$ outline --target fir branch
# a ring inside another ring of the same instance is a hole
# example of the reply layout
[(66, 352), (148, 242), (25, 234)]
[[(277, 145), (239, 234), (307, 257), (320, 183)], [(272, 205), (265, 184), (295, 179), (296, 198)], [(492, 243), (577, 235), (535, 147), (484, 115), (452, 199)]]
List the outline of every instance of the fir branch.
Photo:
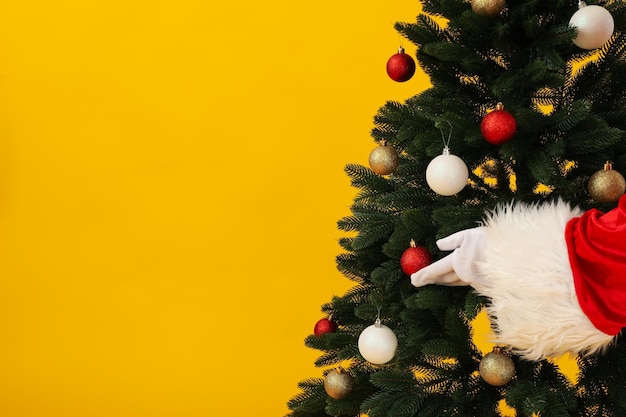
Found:
[(361, 283), (368, 277), (369, 271), (365, 270), (362, 263), (360, 259), (356, 254), (352, 253), (345, 253), (339, 254), (336, 258), (336, 262), (337, 268), (344, 276), (354, 281)]
[(356, 342), (354, 336), (343, 331), (339, 331), (334, 333), (328, 333), (320, 336), (310, 335), (305, 339), (305, 344), (307, 347), (325, 352), (332, 355), (321, 360), (325, 362), (332, 359), (331, 365), (341, 361), (336, 357), (337, 352), (345, 345)]
[(448, 339), (440, 338), (438, 339), (433, 339), (426, 342), (422, 345), (422, 354), (433, 359), (440, 369), (450, 369), (458, 367), (458, 363), (450, 360), (456, 358), (458, 351), (458, 345)]
[(421, 288), (417, 293), (405, 299), (405, 304), (407, 308), (412, 309), (441, 310), (443, 311), (449, 304), (449, 295), (445, 289), (437, 286), (429, 286)]
[(482, 311), (487, 303), (486, 298), (481, 296), (474, 291), (470, 291), (466, 299), (465, 306), (463, 312), (467, 319), (471, 321), (476, 318), (478, 314)]
[[(417, 16), (417, 23), (409, 23), (399, 22), (394, 25), (395, 29), (409, 40), (416, 45), (422, 45), (440, 40), (445, 37), (445, 31), (438, 21), (432, 17), (433, 13), (428, 14), (424, 13)], [(428, 7), (425, 1), (423, 5), (425, 11), (428, 12)]]
[(341, 248), (347, 251), (351, 251), (352, 247), (353, 237), (345, 237), (345, 236), (338, 239), (338, 243)]
[(392, 191), (393, 187), (389, 181), (383, 177), (375, 173), (370, 169), (358, 164), (349, 164), (345, 166), (345, 171), (350, 178), (352, 186), (362, 191), (366, 195), (370, 194), (375, 195)]
[(353, 239), (353, 250), (360, 250), (368, 248), (376, 243), (381, 242), (393, 232), (394, 228), (394, 222), (387, 217), (383, 218), (372, 216), (368, 216), (364, 219), (367, 223), (361, 227), (358, 235)]
[(410, 386), (403, 390), (386, 390), (380, 391), (371, 396), (364, 401), (361, 406), (361, 411), (371, 417), (410, 417), (416, 415), (419, 411), (423, 401), (419, 391), (412, 386)]
[(384, 290), (388, 292), (401, 280), (405, 279), (407, 277), (401, 272), (399, 262), (394, 260), (395, 261), (388, 261), (384, 263), (373, 271), (370, 278), (373, 283), (384, 288)]
[(307, 379), (299, 383), (298, 386), (303, 392), (299, 393), (288, 402), (287, 405), (291, 410), (297, 410), (297, 413), (289, 414), (294, 417), (299, 415), (314, 416), (320, 416), (319, 412), (323, 412), (326, 402), (327, 395), (323, 387), (323, 380), (319, 379)]
[[(329, 352), (325, 353), (319, 357), (315, 360), (314, 365), (317, 367), (326, 367), (334, 365), (335, 365), (341, 362), (337, 358), (337, 354), (333, 351), (334, 352)], [(308, 344), (306, 346), (310, 347)]]

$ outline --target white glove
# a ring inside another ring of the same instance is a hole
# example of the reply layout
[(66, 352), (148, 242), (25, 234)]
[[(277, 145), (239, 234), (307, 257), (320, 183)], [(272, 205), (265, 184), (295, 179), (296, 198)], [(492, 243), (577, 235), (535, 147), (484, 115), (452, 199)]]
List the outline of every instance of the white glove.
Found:
[(436, 243), (440, 250), (445, 251), (455, 250), (451, 254), (441, 259), (411, 275), (411, 281), (414, 286), (419, 287), (430, 284), (437, 284), (451, 286), (461, 286), (470, 285), (479, 278), (478, 263), (483, 262), (485, 258), (485, 250), (487, 243), (487, 238), (484, 226), (460, 231), (439, 240)]

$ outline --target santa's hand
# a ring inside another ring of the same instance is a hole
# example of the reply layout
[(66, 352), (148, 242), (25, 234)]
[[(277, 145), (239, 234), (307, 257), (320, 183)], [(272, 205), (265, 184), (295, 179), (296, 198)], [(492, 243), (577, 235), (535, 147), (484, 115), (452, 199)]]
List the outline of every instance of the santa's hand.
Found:
[(483, 227), (479, 227), (471, 229), (463, 230), (441, 239), (436, 242), (440, 250), (447, 251), (454, 251), (453, 253), (439, 260), (411, 275), (411, 281), (413, 285), (419, 287), (430, 284), (436, 284), (454, 286), (471, 285), (471, 283), (477, 279), (478, 273), (477, 262), (484, 261), (484, 250), (486, 246), (486, 234)]

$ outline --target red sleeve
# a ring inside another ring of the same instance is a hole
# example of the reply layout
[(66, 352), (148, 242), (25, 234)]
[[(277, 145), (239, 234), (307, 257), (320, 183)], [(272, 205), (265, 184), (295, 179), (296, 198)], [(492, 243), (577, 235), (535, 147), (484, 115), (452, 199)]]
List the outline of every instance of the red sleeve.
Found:
[(621, 197), (618, 207), (605, 214), (596, 209), (589, 210), (580, 217), (573, 218), (566, 224), (565, 235), (577, 298), (581, 308), (597, 329), (609, 335), (617, 335), (626, 324), (626, 195)]

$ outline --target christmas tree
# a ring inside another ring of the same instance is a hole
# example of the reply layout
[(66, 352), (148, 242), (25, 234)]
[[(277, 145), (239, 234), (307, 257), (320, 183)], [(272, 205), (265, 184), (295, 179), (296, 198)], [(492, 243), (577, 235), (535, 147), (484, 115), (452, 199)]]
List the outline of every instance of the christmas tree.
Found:
[[(570, 0), (424, 0), (415, 23), (396, 23), (396, 29), (416, 47), (417, 62), (430, 78), (432, 86), (402, 103), (388, 101), (375, 116), (372, 136), (378, 146), (371, 154), (369, 167), (350, 163), (345, 169), (358, 193), (347, 216), (337, 223), (347, 234), (340, 242), (345, 252), (337, 256), (338, 269), (355, 284), (351, 290), (321, 307), (327, 318), (320, 321), (305, 345), (322, 352), (315, 365), (324, 368), (324, 379), (313, 378), (300, 382), (301, 393), (289, 401), (290, 416), (489, 416), (626, 416), (626, 345), (620, 337), (625, 301), (618, 275), (626, 276), (624, 240), (594, 241), (605, 246), (594, 264), (580, 259), (582, 241), (594, 237), (581, 224), (616, 211), (625, 186), (620, 171), (626, 168), (626, 4), (616, 0), (596, 4), (574, 3)], [(487, 311), (498, 347), (492, 352), (481, 351), (474, 342), (473, 319)], [(389, 77), (402, 83), (413, 72), (411, 55), (400, 50), (388, 68)], [(557, 357), (568, 352), (575, 358), (579, 371), (575, 378), (566, 377), (558, 367)], [(610, 217), (612, 227), (623, 224), (621, 214)], [(561, 212), (566, 205), (569, 214), (553, 219), (550, 213)], [(604, 261), (601, 257), (614, 251), (618, 259)], [(575, 284), (552, 280), (557, 276), (575, 280)], [(525, 223), (508, 227), (522, 213)], [(508, 239), (501, 249), (493, 246), (498, 239)], [(589, 278), (598, 274), (610, 277), (605, 281)], [(561, 299), (572, 305), (561, 312)], [(503, 227), (502, 237), (493, 235)]]

